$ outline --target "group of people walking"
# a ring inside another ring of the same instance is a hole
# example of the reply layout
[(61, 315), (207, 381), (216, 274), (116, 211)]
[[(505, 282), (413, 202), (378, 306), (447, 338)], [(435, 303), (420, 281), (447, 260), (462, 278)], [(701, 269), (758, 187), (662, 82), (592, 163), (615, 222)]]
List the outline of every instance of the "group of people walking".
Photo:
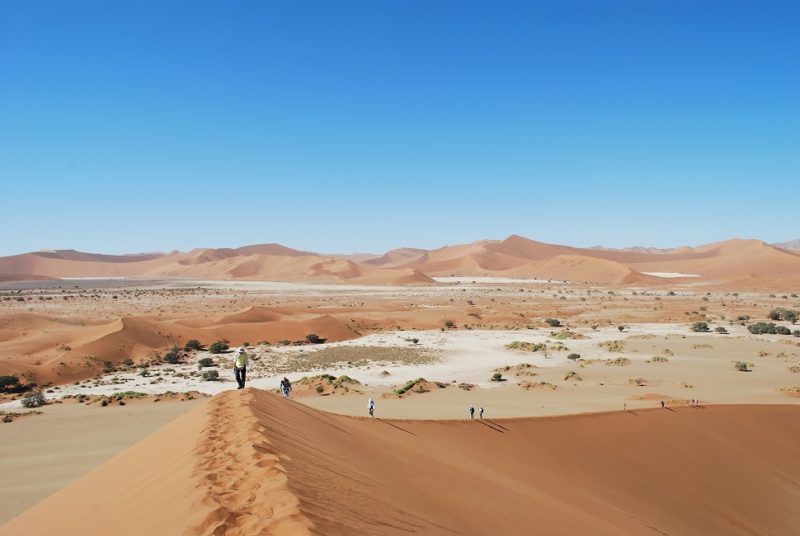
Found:
[[(473, 420), (475, 417), (475, 408), (473, 405), (469, 405), (468, 410), (470, 420)], [(478, 409), (479, 419), (482, 419), (484, 414), (484, 409), (481, 405)]]

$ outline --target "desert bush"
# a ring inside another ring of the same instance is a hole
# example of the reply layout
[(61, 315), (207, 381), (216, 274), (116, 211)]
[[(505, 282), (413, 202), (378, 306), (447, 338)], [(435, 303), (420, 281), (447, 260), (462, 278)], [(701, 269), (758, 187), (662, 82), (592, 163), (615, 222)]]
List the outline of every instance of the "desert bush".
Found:
[(498, 372), (497, 372), (493, 374), (490, 381), (499, 382), (503, 380), (502, 374)]
[(169, 364), (175, 364), (179, 363), (180, 359), (180, 356), (178, 352), (171, 351), (167, 353), (166, 353), (163, 358), (164, 362), (168, 363)]
[(201, 359), (197, 361), (198, 368), (211, 367), (217, 366), (216, 365), (216, 364), (212, 358), (210, 358), (206, 357)]
[(45, 395), (41, 391), (37, 391), (26, 396), (21, 399), (21, 403), (23, 407), (28, 408), (34, 408), (39, 407), (45, 405), (47, 401)]
[(613, 360), (607, 360), (606, 359), (605, 364), (611, 366), (626, 366), (630, 364), (630, 360), (624, 357), (620, 357)]
[(125, 358), (122, 363), (127, 367), (131, 367), (134, 365), (134, 361), (132, 359), (128, 358)]
[(655, 356), (648, 362), (659, 363), (664, 362), (668, 362), (668, 358), (661, 356)]
[(544, 321), (551, 327), (559, 327), (562, 325), (560, 321), (560, 320), (553, 318), (546, 318)]
[(517, 341), (512, 341), (512, 342), (504, 346), (509, 349), (521, 350), (533, 352), (546, 351), (548, 346), (544, 343), (533, 343)]
[(564, 380), (567, 381), (571, 380), (576, 381), (582, 381), (582, 379), (578, 373), (574, 371), (569, 371), (565, 376)]
[(316, 334), (315, 333), (311, 333), (311, 334), (306, 335), (306, 339), (309, 343), (314, 344), (320, 344), (324, 343), (328, 339), (321, 338)]
[(229, 345), (222, 341), (216, 341), (210, 345), (208, 349), (210, 353), (215, 354), (223, 353), (229, 349)]
[(9, 387), (16, 387), (19, 383), (19, 379), (15, 376), (7, 375), (5, 376), (0, 376), (0, 388), (5, 389)]
[(800, 337), (800, 330), (796, 330), (792, 333), (794, 337)]
[(445, 320), (444, 323), (444, 327), (447, 329), (452, 329), (456, 327), (456, 323), (454, 321), (450, 320)]
[(629, 384), (637, 386), (646, 386), (647, 384), (647, 380), (643, 378), (633, 378), (629, 379)]
[(768, 319), (777, 321), (781, 320), (790, 322), (793, 324), (797, 323), (798, 315), (797, 311), (787, 309), (782, 307), (779, 307), (772, 310), (768, 315)]
[(742, 361), (738, 361), (734, 363), (734, 368), (739, 371), (745, 372), (749, 372), (751, 370), (752, 364)]
[(203, 371), (202, 375), (202, 379), (205, 381), (215, 381), (219, 380), (219, 372), (216, 370), (206, 370), (208, 371)]
[(315, 389), (315, 390), (318, 394), (322, 394), (324, 391), (324, 386), (320, 385), (317, 385)]
[(201, 342), (199, 340), (195, 339), (191, 339), (186, 342), (184, 346), (184, 350), (188, 351), (197, 350), (202, 350), (203, 346)]
[(711, 330), (706, 322), (696, 322), (694, 323), (693, 323), (690, 329), (694, 332), (708, 332)]
[(726, 328), (722, 326), (718, 326), (713, 330), (717, 333), (722, 334), (728, 334), (728, 332)]
[(568, 359), (572, 361), (576, 361), (580, 359), (581, 358), (580, 354), (574, 353), (572, 353), (568, 355), (567, 358)]

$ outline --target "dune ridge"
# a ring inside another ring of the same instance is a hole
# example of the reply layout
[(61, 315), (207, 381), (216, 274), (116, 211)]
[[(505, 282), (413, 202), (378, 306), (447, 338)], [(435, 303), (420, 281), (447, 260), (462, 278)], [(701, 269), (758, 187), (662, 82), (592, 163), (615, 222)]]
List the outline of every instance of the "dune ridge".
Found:
[(434, 276), (489, 276), (552, 279), (614, 285), (659, 285), (670, 281), (666, 278), (650, 276), (646, 273), (691, 273), (699, 278), (692, 282), (743, 288), (780, 288), (800, 283), (800, 253), (783, 244), (771, 245), (758, 240), (736, 239), (698, 246), (663, 250), (643, 247), (620, 249), (574, 247), (540, 242), (517, 235), (512, 235), (502, 240), (483, 240), (466, 244), (450, 245), (435, 249), (398, 248), (376, 257), (365, 256), (327, 255), (297, 250), (278, 244), (260, 244), (235, 248), (202, 248), (187, 252), (123, 255), (106, 255), (66, 250), (36, 252), (0, 258), (0, 272), (7, 281), (37, 278), (87, 277), (158, 277), (229, 280), (264, 280), (297, 282), (413, 285), (433, 283)]
[(669, 534), (696, 535), (794, 534), (800, 523), (800, 448), (796, 442), (800, 429), (798, 406), (717, 406), (556, 417), (472, 421), (393, 421), (347, 417), (327, 413), (251, 388), (215, 396), (140, 443), (1, 527), (0, 534), (116, 533), (121, 534), (421, 534), (545, 534), (646, 535)]

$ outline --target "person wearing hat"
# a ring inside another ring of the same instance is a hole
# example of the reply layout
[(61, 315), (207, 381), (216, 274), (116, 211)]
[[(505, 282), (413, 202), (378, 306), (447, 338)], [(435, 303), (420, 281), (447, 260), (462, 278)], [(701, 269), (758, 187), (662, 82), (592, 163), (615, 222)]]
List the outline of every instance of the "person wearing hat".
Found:
[(246, 372), (248, 364), (248, 358), (246, 353), (244, 347), (240, 347), (236, 354), (234, 366), (235, 377), (238, 384), (238, 389), (241, 389), (245, 387), (246, 376)]

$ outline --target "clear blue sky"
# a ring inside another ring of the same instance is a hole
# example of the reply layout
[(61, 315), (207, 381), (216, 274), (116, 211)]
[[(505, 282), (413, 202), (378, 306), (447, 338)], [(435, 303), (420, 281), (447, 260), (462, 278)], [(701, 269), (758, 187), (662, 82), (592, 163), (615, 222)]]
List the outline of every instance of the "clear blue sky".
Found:
[(378, 251), (402, 245), (429, 247), (517, 233), (545, 241), (587, 246), (698, 244), (742, 235), (772, 241), (800, 238), (800, 8), (796, 2), (601, 2), (332, 1), (317, 2), (110, 2), (11, 0), (0, 2), (0, 255), (56, 247), (115, 253), (273, 242), (324, 252)]

